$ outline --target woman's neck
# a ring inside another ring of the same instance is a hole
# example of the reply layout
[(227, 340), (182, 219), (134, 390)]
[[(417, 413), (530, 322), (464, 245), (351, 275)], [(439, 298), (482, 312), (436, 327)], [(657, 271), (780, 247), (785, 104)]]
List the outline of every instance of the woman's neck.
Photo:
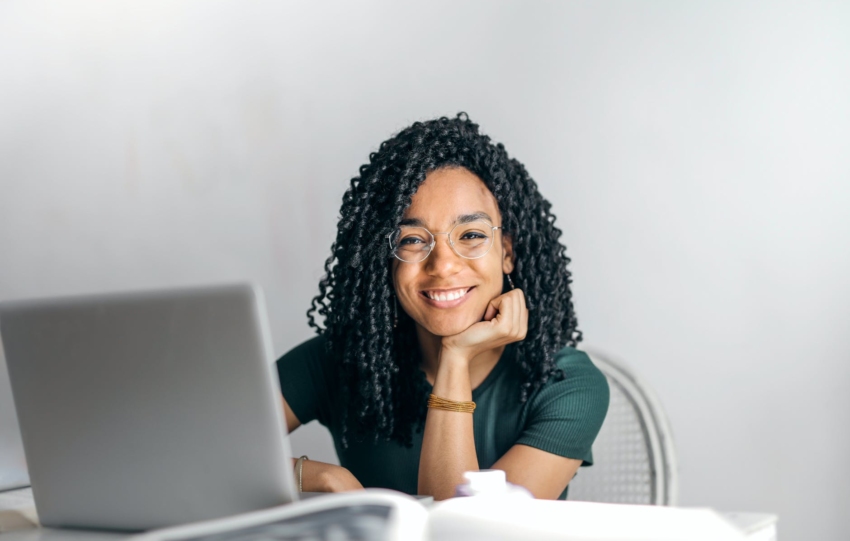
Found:
[[(421, 368), (424, 372), (429, 383), (433, 385), (440, 365), (440, 357), (442, 349), (442, 337), (431, 333), (421, 326), (416, 325), (417, 334), (421, 356)], [(471, 387), (473, 390), (480, 385), (496, 365), (504, 352), (505, 346), (501, 346), (481, 353), (469, 360), (469, 371)]]

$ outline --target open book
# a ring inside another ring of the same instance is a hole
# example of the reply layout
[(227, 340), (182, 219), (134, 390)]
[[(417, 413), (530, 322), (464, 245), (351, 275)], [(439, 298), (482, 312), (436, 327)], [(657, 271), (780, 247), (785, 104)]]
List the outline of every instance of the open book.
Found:
[(768, 540), (762, 527), (752, 528), (758, 521), (764, 526), (774, 525), (772, 532), (775, 539), (775, 516), (734, 514), (738, 524), (710, 509), (608, 504), (585, 502), (546, 501), (512, 497), (479, 497), (457, 498), (426, 506), (414, 499), (392, 491), (367, 490), (359, 492), (323, 496), (278, 508), (202, 523), (154, 531), (135, 537), (133, 541), (230, 541), (254, 539), (301, 540), (327, 540), (358, 539), (466, 541), (484, 540), (507, 541), (546, 540), (607, 541), (649, 540), (660, 541), (715, 541)]

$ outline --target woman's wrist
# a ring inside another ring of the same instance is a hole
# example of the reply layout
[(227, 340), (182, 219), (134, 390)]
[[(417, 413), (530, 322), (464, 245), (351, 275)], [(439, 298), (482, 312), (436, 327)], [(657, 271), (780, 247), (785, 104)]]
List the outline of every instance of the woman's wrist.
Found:
[(359, 489), (363, 488), (361, 484), (357, 480), (350, 471), (342, 466), (329, 468), (322, 472), (321, 479), (321, 485), (323, 488), (322, 492), (340, 492)]
[(434, 385), (434, 392), (438, 394), (441, 392), (451, 391), (464, 390), (470, 385), (470, 361), (468, 357), (461, 353), (449, 350), (442, 350), (440, 358), (440, 363), (437, 370)]
[(311, 460), (303, 461), (302, 468), (302, 490), (305, 492), (338, 492), (362, 488), (362, 486), (350, 471), (343, 467), (321, 462)]
[(333, 482), (331, 470), (336, 467), (335, 465), (315, 461), (311, 461), (303, 464), (302, 479), (303, 492), (333, 492), (332, 488)]
[(438, 397), (454, 401), (470, 401), (471, 395), (470, 362), (466, 356), (450, 351), (442, 351), (440, 359), (440, 363), (436, 375), (432, 392)]
[(456, 369), (462, 368), (468, 370), (470, 363), (470, 361), (473, 356), (466, 352), (451, 347), (443, 346), (440, 351), (439, 360), (439, 368)]

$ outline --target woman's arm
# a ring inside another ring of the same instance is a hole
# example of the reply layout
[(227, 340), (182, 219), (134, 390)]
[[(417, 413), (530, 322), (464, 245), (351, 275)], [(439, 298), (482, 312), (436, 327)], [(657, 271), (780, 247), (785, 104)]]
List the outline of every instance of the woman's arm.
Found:
[[(515, 289), (491, 301), (484, 316), (484, 321), (475, 324), (460, 334), (443, 338), (439, 364), (433, 390), (434, 395), (454, 401), (471, 401), (472, 395), (469, 367), (471, 360), (481, 353), (524, 339), (527, 331), (528, 312), (522, 290)], [(463, 472), (479, 469), (475, 447), (473, 429), (473, 414), (430, 408), (427, 413), (420, 459), (418, 482), (418, 493), (425, 495), (431, 495), (437, 500), (453, 497), (457, 485), (463, 483)]]
[(283, 396), (281, 396), (281, 399), (284, 412), (284, 416), (287, 427), (287, 432), (291, 433), (301, 425), (300, 420), (296, 416), (288, 404)]
[(506, 471), (507, 481), (525, 487), (537, 498), (544, 499), (557, 499), (570, 482), (581, 465), (583, 460), (564, 457), (525, 445), (517, 444), (507, 451), (491, 468)]
[[(464, 482), (462, 473), (479, 469), (473, 437), (473, 415), (447, 411), (430, 409), (427, 416), (420, 463), (418, 493), (432, 495), (437, 500), (453, 497), (456, 486)], [(557, 499), (572, 479), (582, 463), (581, 459), (567, 458), (522, 444), (516, 444), (491, 467), (505, 471), (508, 482), (525, 487), (538, 499)], [(444, 362), (450, 359), (442, 359), (434, 388), (434, 394), (457, 401), (471, 401), (468, 371), (464, 374), (465, 367), (454, 369), (460, 362)]]
[[(310, 460), (305, 460), (302, 464), (302, 490), (305, 492), (340, 492), (364, 489), (362, 485), (354, 476), (350, 471), (343, 467), (331, 464)], [(296, 462), (293, 458), (293, 467)]]
[[(479, 469), (473, 434), (473, 415), (468, 413), (429, 409), (427, 414), (423, 437), (418, 476), (418, 494), (431, 495), (438, 501), (454, 496), (455, 487), (463, 482), (463, 472)], [(442, 352), (433, 390), (434, 395), (456, 401), (470, 401), (472, 396), (468, 365), (468, 361), (458, 354)]]
[[(302, 491), (307, 492), (339, 492), (362, 489), (362, 485), (349, 470), (340, 466), (306, 459), (302, 464)], [(290, 433), (302, 424), (287, 403), (285, 398), (281, 397), (287, 429)], [(293, 458), (293, 468), (295, 463)]]

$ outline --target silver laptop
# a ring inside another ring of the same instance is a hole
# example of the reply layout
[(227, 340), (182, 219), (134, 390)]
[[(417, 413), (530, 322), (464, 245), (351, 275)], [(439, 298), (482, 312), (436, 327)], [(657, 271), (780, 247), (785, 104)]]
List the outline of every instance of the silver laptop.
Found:
[(29, 481), (22, 443), (5, 362), (2, 345), (2, 340), (0, 340), (0, 492), (29, 486)]
[(277, 381), (272, 372), (272, 351), (261, 293), (257, 287), (240, 285), (192, 289), (0, 303), (0, 328), (37, 510), (43, 526), (142, 530), (225, 516), (287, 503), (297, 498)]

